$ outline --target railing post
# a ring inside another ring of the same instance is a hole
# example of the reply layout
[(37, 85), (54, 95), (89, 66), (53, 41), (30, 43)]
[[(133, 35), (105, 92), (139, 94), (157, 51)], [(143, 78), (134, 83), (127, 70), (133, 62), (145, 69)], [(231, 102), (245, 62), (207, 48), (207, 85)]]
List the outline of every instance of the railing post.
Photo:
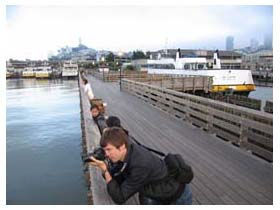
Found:
[(185, 92), (185, 77), (183, 77), (183, 92)]
[(241, 114), (242, 120), (240, 120), (240, 133), (239, 144), (241, 148), (247, 149), (248, 145), (248, 126), (247, 126), (245, 121), (246, 117), (243, 113), (242, 116)]
[(208, 114), (207, 117), (207, 129), (206, 127), (207, 132), (212, 134), (213, 133), (214, 133), (213, 129), (213, 125), (214, 115), (213, 110), (210, 105), (211, 104), (208, 104), (207, 109)]
[(103, 83), (105, 81), (104, 74), (104, 67), (103, 70)]
[(122, 68), (120, 68), (120, 91), (122, 91)]
[(185, 120), (189, 121), (191, 123), (190, 113), (189, 109), (190, 111), (190, 101), (188, 97), (187, 96), (183, 97), (185, 98)]
[(192, 79), (193, 77), (193, 95), (195, 92), (195, 77), (193, 75)]

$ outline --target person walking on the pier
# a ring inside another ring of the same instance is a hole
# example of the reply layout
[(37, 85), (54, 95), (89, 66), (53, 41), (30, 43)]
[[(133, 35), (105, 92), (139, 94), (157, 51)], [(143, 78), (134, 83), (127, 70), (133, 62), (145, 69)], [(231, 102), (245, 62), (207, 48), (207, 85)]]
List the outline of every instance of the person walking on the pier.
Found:
[(104, 115), (100, 112), (98, 105), (94, 104), (91, 107), (91, 113), (94, 121), (97, 125), (99, 129), (100, 133), (101, 134), (102, 134), (104, 129), (107, 127)]
[(83, 80), (84, 86), (84, 90), (86, 93), (89, 99), (90, 100), (94, 99), (94, 95), (92, 91), (92, 89), (90, 83), (88, 83), (88, 80), (84, 78)]
[(120, 184), (112, 177), (105, 162), (98, 160), (91, 156), (92, 161), (91, 164), (102, 170), (107, 186), (107, 190), (113, 201), (118, 204), (122, 204), (137, 192), (139, 192), (139, 198), (140, 204), (152, 205), (155, 204), (192, 204), (192, 194), (188, 184), (180, 183), (172, 177), (168, 176), (168, 170), (164, 161), (143, 147), (139, 145), (130, 142), (127, 135), (122, 128), (112, 127), (105, 130), (101, 138), (100, 145), (104, 150), (107, 157), (113, 162), (123, 161), (122, 174), (125, 180)]

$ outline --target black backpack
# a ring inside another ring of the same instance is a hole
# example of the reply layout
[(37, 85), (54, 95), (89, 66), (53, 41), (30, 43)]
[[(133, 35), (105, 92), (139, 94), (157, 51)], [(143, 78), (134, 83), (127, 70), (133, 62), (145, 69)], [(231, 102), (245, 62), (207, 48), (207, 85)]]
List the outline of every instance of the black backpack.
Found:
[(193, 171), (190, 165), (185, 162), (180, 154), (172, 154), (168, 153), (164, 158), (164, 160), (168, 168), (168, 172), (169, 176), (176, 178), (174, 179), (181, 183), (189, 183), (192, 181), (194, 174), (193, 176)]
[(173, 178), (180, 183), (187, 183), (187, 184), (191, 182), (194, 176), (192, 168), (189, 164), (186, 163), (180, 154), (174, 154), (168, 153), (166, 156), (165, 154), (161, 152), (150, 148), (143, 145), (137, 141), (134, 137), (130, 136), (130, 138), (134, 140), (137, 144), (158, 155), (162, 157), (164, 157), (163, 158), (168, 169), (168, 175)]

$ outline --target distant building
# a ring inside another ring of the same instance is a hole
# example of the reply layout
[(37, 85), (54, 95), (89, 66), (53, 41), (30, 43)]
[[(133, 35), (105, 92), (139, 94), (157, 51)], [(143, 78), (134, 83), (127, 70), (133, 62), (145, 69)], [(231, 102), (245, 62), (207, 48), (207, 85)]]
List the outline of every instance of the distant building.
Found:
[(254, 38), (250, 40), (250, 49), (253, 53), (253, 51), (257, 51), (259, 47), (259, 42), (255, 39)]
[(229, 36), (227, 37), (226, 38), (226, 50), (233, 50), (234, 48), (234, 37), (233, 36)]
[(264, 49), (267, 50), (272, 50), (272, 34), (266, 34), (264, 38)]
[(265, 71), (272, 72), (273, 70), (273, 51), (271, 50), (259, 50), (259, 51), (252, 53), (244, 54), (242, 58), (242, 68), (247, 69), (249, 69), (253, 71)]

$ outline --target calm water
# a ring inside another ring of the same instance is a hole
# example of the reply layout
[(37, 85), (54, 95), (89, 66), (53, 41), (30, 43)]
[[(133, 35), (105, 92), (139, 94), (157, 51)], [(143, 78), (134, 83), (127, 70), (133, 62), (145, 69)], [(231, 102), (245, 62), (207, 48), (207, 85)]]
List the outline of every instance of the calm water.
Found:
[(272, 101), (273, 101), (273, 88), (267, 87), (261, 87), (257, 86), (255, 91), (250, 92), (249, 96), (250, 98), (261, 99), (262, 101), (262, 107), (264, 107), (267, 100)]
[(6, 96), (7, 106), (6, 111), (7, 115), (6, 122), (7, 142), (6, 146), (7, 158), (7, 177), (6, 186), (7, 204), (87, 204), (86, 187), (84, 181), (83, 169), (80, 155), (81, 151), (81, 137), (80, 114), (78, 84), (76, 80), (69, 81), (53, 80), (17, 79), (19, 80), (7, 80), (7, 85)]

